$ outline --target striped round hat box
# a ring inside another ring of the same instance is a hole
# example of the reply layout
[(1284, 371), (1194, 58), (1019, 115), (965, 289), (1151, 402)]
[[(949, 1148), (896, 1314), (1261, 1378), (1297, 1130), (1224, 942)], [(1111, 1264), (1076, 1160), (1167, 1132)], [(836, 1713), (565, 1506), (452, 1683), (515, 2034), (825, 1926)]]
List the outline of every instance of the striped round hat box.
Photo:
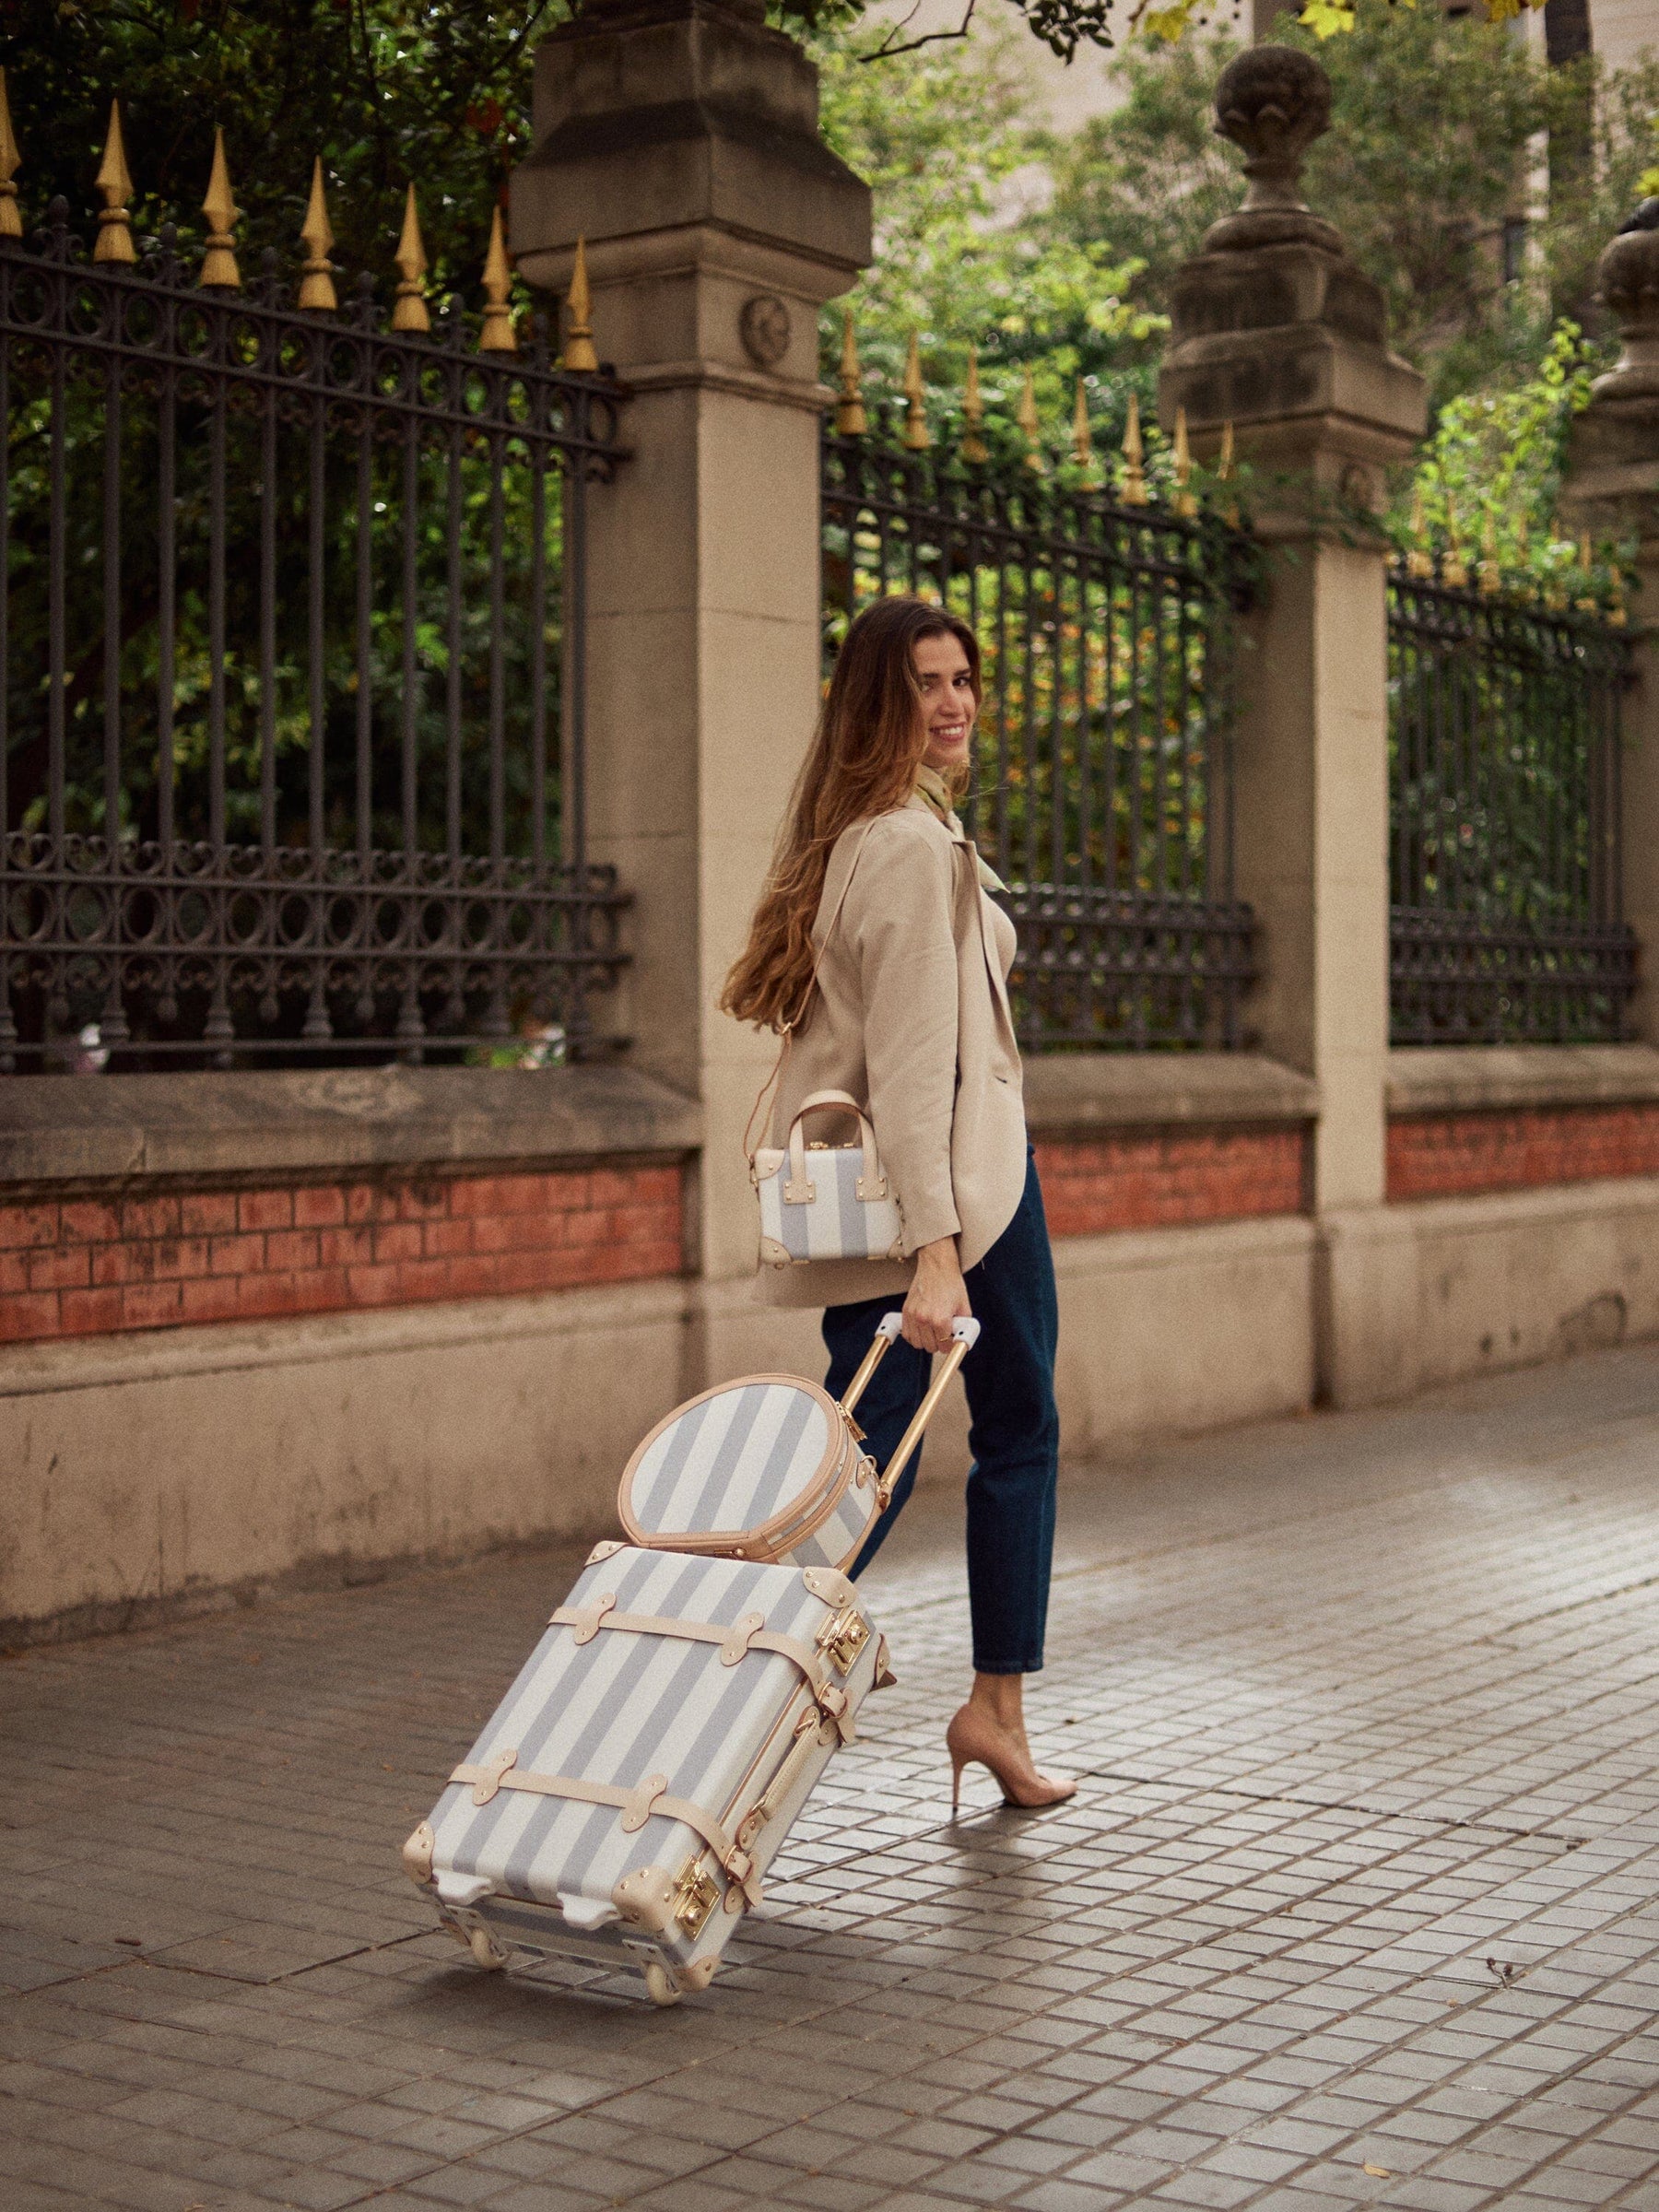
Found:
[(957, 1339), (887, 1469), (878, 1474), (853, 1413), (877, 1365), (900, 1333), (900, 1314), (884, 1315), (867, 1354), (839, 1406), (820, 1386), (795, 1376), (758, 1374), (716, 1385), (675, 1409), (646, 1436), (627, 1465), (618, 1488), (618, 1513), (629, 1542), (641, 1547), (844, 1571), (855, 1560), (951, 1376), (979, 1333), (976, 1322), (958, 1322)]

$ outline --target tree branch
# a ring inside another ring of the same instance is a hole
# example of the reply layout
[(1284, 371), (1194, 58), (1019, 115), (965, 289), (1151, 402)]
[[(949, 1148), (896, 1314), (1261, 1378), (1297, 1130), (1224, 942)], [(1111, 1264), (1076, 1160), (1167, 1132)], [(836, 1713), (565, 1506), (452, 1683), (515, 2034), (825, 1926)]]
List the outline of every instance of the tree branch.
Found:
[(930, 43), (959, 41), (967, 37), (978, 0), (970, 0), (960, 24), (957, 29), (927, 33), (900, 44), (893, 43), (893, 39), (912, 21), (921, 2), (917, 1), (900, 23), (897, 24), (879, 46), (856, 57), (860, 64), (867, 64), (915, 52)]

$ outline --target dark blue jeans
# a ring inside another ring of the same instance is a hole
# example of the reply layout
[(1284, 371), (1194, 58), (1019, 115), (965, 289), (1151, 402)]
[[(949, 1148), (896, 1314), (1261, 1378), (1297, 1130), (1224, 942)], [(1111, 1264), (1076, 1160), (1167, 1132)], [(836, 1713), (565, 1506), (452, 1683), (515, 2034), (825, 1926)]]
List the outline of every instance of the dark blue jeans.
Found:
[[(988, 1674), (1033, 1674), (1042, 1665), (1054, 1522), (1059, 1425), (1053, 1387), (1058, 1325), (1056, 1287), (1035, 1159), (1029, 1159), (1026, 1187), (1016, 1216), (990, 1252), (965, 1275), (967, 1291), (982, 1333), (961, 1369), (971, 1416), (971, 1466), (966, 1491), (967, 1552), (974, 1669)], [(878, 1468), (884, 1468), (924, 1394), (933, 1364), (929, 1356), (899, 1340), (879, 1365), (856, 1414)], [(821, 1324), (830, 1360), (826, 1388), (839, 1400), (867, 1349), (877, 1321), (903, 1301), (893, 1295), (827, 1307)], [(874, 1556), (913, 1488), (921, 1454), (918, 1450), (850, 1572), (856, 1578)]]

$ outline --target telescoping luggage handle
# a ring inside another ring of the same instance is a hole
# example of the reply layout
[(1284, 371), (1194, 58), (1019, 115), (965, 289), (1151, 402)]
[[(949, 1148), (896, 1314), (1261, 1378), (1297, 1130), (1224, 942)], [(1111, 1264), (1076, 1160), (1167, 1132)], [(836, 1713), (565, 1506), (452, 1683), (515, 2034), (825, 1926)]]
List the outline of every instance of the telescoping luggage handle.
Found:
[[(953, 1345), (930, 1382), (929, 1387), (877, 1483), (877, 1500), (880, 1510), (885, 1511), (901, 1476), (949, 1383), (981, 1334), (981, 1322), (971, 1317), (957, 1317), (952, 1323)], [(901, 1334), (902, 1313), (890, 1311), (879, 1320), (872, 1344), (841, 1400), (841, 1411), (850, 1418), (888, 1347)]]

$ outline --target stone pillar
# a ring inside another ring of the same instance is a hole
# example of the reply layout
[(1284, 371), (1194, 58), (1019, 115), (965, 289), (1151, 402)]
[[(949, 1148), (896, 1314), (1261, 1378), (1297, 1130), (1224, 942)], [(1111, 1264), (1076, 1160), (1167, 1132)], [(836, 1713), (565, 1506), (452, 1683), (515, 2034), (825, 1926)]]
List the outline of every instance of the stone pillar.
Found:
[(1406, 455), (1425, 427), (1424, 380), (1387, 349), (1382, 293), (1350, 259), (1338, 229), (1306, 208), (1297, 184), (1306, 149), (1330, 124), (1330, 83), (1319, 63), (1300, 51), (1265, 43), (1237, 56), (1217, 84), (1217, 131), (1243, 147), (1250, 190), (1240, 210), (1218, 222), (1174, 280), (1171, 347), (1160, 378), (1160, 416), (1169, 429), (1182, 406), (1195, 452), (1213, 454), (1229, 421), (1251, 475), (1250, 503), (1265, 553), (1263, 585), (1240, 665), (1241, 714), (1236, 741), (1237, 889), (1256, 910), (1262, 977), (1249, 1017), (1263, 1051), (1315, 1078), (1320, 1095), (1310, 1199), (1322, 1224), (1321, 1387), (1336, 1403), (1383, 1394), (1390, 1381), (1372, 1368), (1359, 1284), (1336, 1248), (1338, 1228), (1381, 1227), (1385, 1188), (1388, 953), (1385, 545), (1372, 520), (1382, 495), (1382, 467)]
[(733, 1314), (747, 1312), (757, 1228), (739, 1144), (746, 1114), (771, 1055), (714, 1007), (721, 982), (743, 935), (818, 706), (820, 662), (818, 441), (818, 308), (851, 285), (870, 257), (870, 193), (818, 137), (817, 71), (793, 41), (766, 28), (760, 0), (595, 0), (538, 47), (534, 85), (535, 149), (512, 178), (511, 241), (522, 275), (556, 293), (569, 285), (577, 240), (584, 239), (596, 347), (633, 391), (621, 422), (631, 457), (589, 500), (588, 820), (591, 856), (615, 862), (635, 900), (629, 930), (635, 961), (619, 1009), (632, 1060), (702, 1099), (706, 1131), (693, 1259), (704, 1279), (731, 1284)]
[(1637, 541), (1638, 588), (1634, 603), (1636, 684), (1624, 708), (1622, 858), (1624, 912), (1639, 940), (1638, 987), (1631, 1011), (1641, 1040), (1659, 1046), (1659, 198), (1649, 198), (1621, 227), (1598, 264), (1598, 296), (1618, 323), (1623, 346), (1616, 368), (1596, 381), (1589, 405), (1571, 425), (1560, 504), (1578, 528)]

